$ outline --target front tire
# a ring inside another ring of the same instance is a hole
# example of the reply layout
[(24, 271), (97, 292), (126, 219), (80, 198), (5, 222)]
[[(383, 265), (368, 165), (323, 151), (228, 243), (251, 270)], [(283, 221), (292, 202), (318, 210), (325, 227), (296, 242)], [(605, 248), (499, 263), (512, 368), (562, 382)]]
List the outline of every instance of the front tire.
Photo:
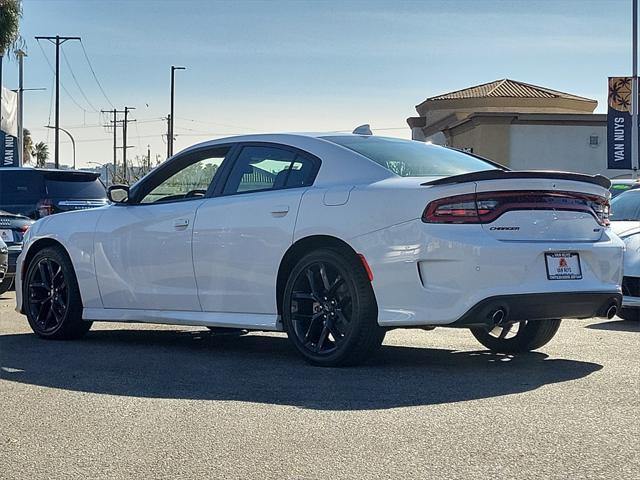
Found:
[(284, 327), (290, 341), (309, 363), (320, 366), (333, 367), (359, 364), (382, 344), (386, 332), (377, 323), (377, 306), (371, 284), (360, 260), (350, 252), (331, 249), (319, 249), (304, 256), (294, 267), (285, 286), (282, 313)]
[(0, 282), (0, 295), (2, 295), (11, 289), (11, 287), (13, 283), (13, 277), (6, 277), (1, 281)]
[(478, 341), (484, 346), (494, 352), (500, 353), (511, 354), (528, 352), (539, 348), (547, 344), (556, 334), (560, 326), (561, 319), (546, 320), (526, 321), (515, 323), (507, 323), (503, 325), (494, 327), (489, 327), (471, 328), (471, 332)]
[(23, 294), (26, 315), (32, 329), (38, 336), (48, 339), (75, 339), (81, 337), (91, 329), (92, 322), (82, 320), (82, 312), (83, 308), (77, 281), (72, 264), (66, 254), (62, 249), (54, 247), (47, 247), (36, 253), (28, 266), (25, 277)]

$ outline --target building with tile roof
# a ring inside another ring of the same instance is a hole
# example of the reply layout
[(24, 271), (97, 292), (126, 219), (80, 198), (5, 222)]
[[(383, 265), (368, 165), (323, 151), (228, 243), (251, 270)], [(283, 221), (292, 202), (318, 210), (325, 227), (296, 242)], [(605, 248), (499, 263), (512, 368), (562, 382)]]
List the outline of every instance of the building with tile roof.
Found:
[(596, 100), (510, 79), (502, 79), (487, 83), (430, 97), (415, 106), (418, 116), (407, 118), (414, 140), (429, 141), (467, 150), (516, 169), (551, 169), (577, 171), (587, 173), (600, 173), (611, 176), (625, 175), (625, 171), (606, 171), (606, 114), (593, 114), (597, 104)]

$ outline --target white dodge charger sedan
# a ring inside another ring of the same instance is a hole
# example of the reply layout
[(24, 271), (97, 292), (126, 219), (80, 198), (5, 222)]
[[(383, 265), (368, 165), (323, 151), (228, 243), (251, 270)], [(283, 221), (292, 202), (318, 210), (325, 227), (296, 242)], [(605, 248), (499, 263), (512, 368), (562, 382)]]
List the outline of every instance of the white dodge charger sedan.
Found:
[(45, 217), (32, 226), (27, 235), (18, 268), (17, 309), (25, 314), (34, 332), (45, 339), (78, 338), (87, 332), (94, 321), (145, 322), (265, 331), (285, 331), (294, 347), (311, 363), (327, 366), (356, 364), (380, 346), (388, 329), (408, 327), (429, 329), (440, 326), (469, 328), (477, 340), (492, 351), (518, 353), (542, 347), (556, 334), (562, 318), (613, 317), (621, 302), (623, 242), (608, 230), (609, 181), (603, 177), (560, 172), (512, 171), (482, 158), (448, 148), (406, 140), (359, 134), (340, 135), (264, 134), (221, 139), (196, 145), (174, 156), (131, 187), (110, 187), (111, 206)]

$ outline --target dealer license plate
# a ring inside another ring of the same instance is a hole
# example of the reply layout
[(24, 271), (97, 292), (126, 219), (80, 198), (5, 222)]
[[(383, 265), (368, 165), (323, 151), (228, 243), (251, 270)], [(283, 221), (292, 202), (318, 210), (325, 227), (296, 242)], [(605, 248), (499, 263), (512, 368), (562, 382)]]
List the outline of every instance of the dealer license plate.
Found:
[(579, 254), (574, 252), (553, 252), (551, 253), (545, 253), (547, 276), (549, 280), (577, 280), (582, 279), (582, 275)]
[(5, 242), (10, 242), (12, 243), (14, 241), (13, 232), (12, 230), (2, 229), (0, 229), (0, 239), (1, 239)]

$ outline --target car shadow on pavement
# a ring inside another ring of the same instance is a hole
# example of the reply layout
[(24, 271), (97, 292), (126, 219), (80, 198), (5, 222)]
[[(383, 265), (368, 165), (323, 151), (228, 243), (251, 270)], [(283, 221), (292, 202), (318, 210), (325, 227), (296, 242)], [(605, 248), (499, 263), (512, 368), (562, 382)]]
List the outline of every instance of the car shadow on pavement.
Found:
[(613, 331), (636, 332), (640, 332), (640, 322), (632, 320), (625, 320), (617, 319), (615, 320), (609, 321), (587, 325), (586, 328), (592, 329)]
[(206, 331), (138, 330), (98, 330), (90, 332), (81, 342), (44, 341), (31, 334), (0, 335), (0, 379), (27, 384), (75, 391), (135, 397), (243, 401), (327, 410), (364, 410), (447, 403), (486, 398), (529, 391), (545, 385), (579, 379), (601, 369), (600, 364), (562, 359), (549, 359), (544, 353), (532, 353), (515, 357), (480, 351), (466, 351), (386, 345), (367, 363), (359, 367), (336, 369), (311, 367), (300, 358), (284, 336), (249, 335), (241, 337), (217, 336)]

